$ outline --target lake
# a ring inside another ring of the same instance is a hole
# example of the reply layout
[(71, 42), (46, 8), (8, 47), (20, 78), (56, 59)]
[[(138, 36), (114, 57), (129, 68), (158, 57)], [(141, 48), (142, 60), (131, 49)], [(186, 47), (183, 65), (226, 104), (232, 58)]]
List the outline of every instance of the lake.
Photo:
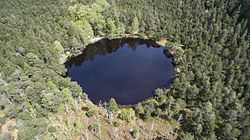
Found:
[(96, 104), (107, 101), (111, 98), (113, 98), (121, 105), (132, 105), (145, 100), (153, 96), (154, 90), (158, 88), (169, 87), (175, 74), (173, 63), (173, 58), (169, 57), (166, 49), (157, 45), (154, 41), (150, 40), (129, 38), (123, 39), (111, 39), (113, 40), (104, 39), (96, 43), (88, 45), (81, 55), (69, 59), (65, 64), (68, 70), (67, 74), (72, 80), (77, 82), (88, 95), (89, 99)]

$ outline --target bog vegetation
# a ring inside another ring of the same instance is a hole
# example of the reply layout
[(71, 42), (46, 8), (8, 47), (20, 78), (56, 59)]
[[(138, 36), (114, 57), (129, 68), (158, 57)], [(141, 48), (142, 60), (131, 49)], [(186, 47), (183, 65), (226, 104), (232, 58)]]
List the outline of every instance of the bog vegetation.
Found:
[[(0, 0), (0, 125), (1, 139), (9, 139), (16, 138), (21, 140), (40, 139), (114, 139), (119, 138), (136, 139), (140, 138), (151, 139), (155, 138), (164, 139), (239, 139), (246, 140), (250, 137), (250, 50), (249, 46), (250, 38), (250, 0), (244, 0), (114, 0), (41, 0), (37, 1), (31, 0)], [(102, 107), (91, 104), (86, 95), (78, 84), (64, 77), (66, 69), (62, 63), (68, 56), (79, 54), (93, 37), (125, 37), (132, 36), (147, 37), (155, 40), (166, 39), (170, 48), (174, 52), (176, 64), (180, 72), (174, 81), (170, 90), (162, 89), (156, 89), (154, 98), (146, 102), (140, 103), (131, 108), (118, 108), (116, 103), (113, 99)]]

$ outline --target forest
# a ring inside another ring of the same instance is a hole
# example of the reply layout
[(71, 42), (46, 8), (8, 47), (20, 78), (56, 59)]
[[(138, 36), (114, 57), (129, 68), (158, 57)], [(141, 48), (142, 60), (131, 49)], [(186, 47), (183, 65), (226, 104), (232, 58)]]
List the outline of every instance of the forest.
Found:
[[(250, 136), (250, 11), (250, 0), (244, 0), (100, 0), (5, 0), (0, 0), (0, 139), (7, 140), (15, 139), (19, 140), (44, 139), (58, 140), (79, 139), (152, 139), (203, 140), (248, 140)], [(175, 64), (180, 71), (174, 79), (170, 89), (161, 88), (155, 90), (154, 97), (144, 102), (139, 103), (134, 106), (126, 107), (119, 106), (113, 98), (106, 104), (94, 105), (89, 99), (83, 88), (66, 76), (67, 70), (63, 63), (70, 57), (78, 55), (84, 50), (94, 37), (105, 37), (114, 38), (135, 36), (141, 38), (147, 38), (158, 41), (163, 39), (167, 40), (166, 47), (175, 52)]]

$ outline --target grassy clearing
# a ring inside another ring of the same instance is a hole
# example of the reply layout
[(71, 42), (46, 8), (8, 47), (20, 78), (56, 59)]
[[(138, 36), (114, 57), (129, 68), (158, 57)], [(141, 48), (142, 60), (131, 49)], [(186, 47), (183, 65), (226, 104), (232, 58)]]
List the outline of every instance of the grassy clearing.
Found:
[[(57, 131), (52, 133), (55, 137), (59, 137), (63, 139), (133, 139), (132, 133), (135, 129), (139, 131), (139, 139), (152, 139), (157, 136), (161, 136), (162, 138), (171, 139), (176, 139), (176, 132), (179, 128), (179, 124), (172, 122), (170, 123), (158, 118), (153, 118), (148, 121), (144, 121), (137, 117), (129, 123), (126, 122), (118, 118), (119, 111), (116, 115), (115, 113), (112, 123), (108, 121), (106, 109), (102, 107), (95, 105), (88, 101), (79, 104), (69, 105), (71, 106), (66, 105), (62, 105), (60, 110), (58, 113), (54, 114), (49, 117), (49, 121), (50, 127), (55, 127)], [(88, 109), (94, 110), (95, 114), (91, 117), (87, 117), (86, 113)]]

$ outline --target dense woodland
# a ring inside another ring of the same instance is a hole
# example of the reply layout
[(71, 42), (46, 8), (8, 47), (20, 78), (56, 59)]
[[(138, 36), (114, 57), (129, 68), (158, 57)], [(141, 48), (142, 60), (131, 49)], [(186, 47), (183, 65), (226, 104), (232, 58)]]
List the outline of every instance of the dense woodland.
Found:
[[(68, 105), (72, 111), (78, 105), (71, 105), (77, 101), (88, 102), (87, 95), (79, 85), (65, 76), (67, 69), (59, 60), (63, 57), (80, 54), (92, 37), (103, 36), (113, 37), (134, 36), (147, 37), (154, 40), (166, 39), (174, 44), (182, 44), (184, 52), (176, 52), (175, 64), (181, 70), (174, 80), (170, 89), (156, 89), (154, 98), (130, 108), (118, 108), (113, 98), (102, 110), (107, 110), (109, 120), (116, 116), (120, 119), (129, 122), (136, 118), (142, 119), (146, 122), (158, 117), (165, 121), (178, 123), (181, 127), (174, 133), (177, 133), (176, 139), (184, 140), (199, 139), (223, 139), (233, 140), (237, 139), (246, 140), (250, 138), (250, 44), (250, 0), (244, 0), (109, 0), (41, 0), (37, 1), (31, 0), (0, 0), (0, 7), (0, 130), (0, 139), (10, 139), (16, 137), (21, 140), (26, 139), (71, 139), (66, 133), (59, 136), (60, 128), (52, 127), (49, 118), (60, 111), (61, 106)], [(13, 130), (19, 130), (15, 133), (4, 131), (3, 127), (10, 119), (15, 121)], [(130, 135), (136, 139), (139, 138), (139, 131), (135, 128)], [(97, 125), (90, 125), (88, 131), (96, 130)], [(86, 113), (89, 118), (96, 112), (91, 110)], [(165, 135), (152, 137), (160, 139), (169, 139)]]

